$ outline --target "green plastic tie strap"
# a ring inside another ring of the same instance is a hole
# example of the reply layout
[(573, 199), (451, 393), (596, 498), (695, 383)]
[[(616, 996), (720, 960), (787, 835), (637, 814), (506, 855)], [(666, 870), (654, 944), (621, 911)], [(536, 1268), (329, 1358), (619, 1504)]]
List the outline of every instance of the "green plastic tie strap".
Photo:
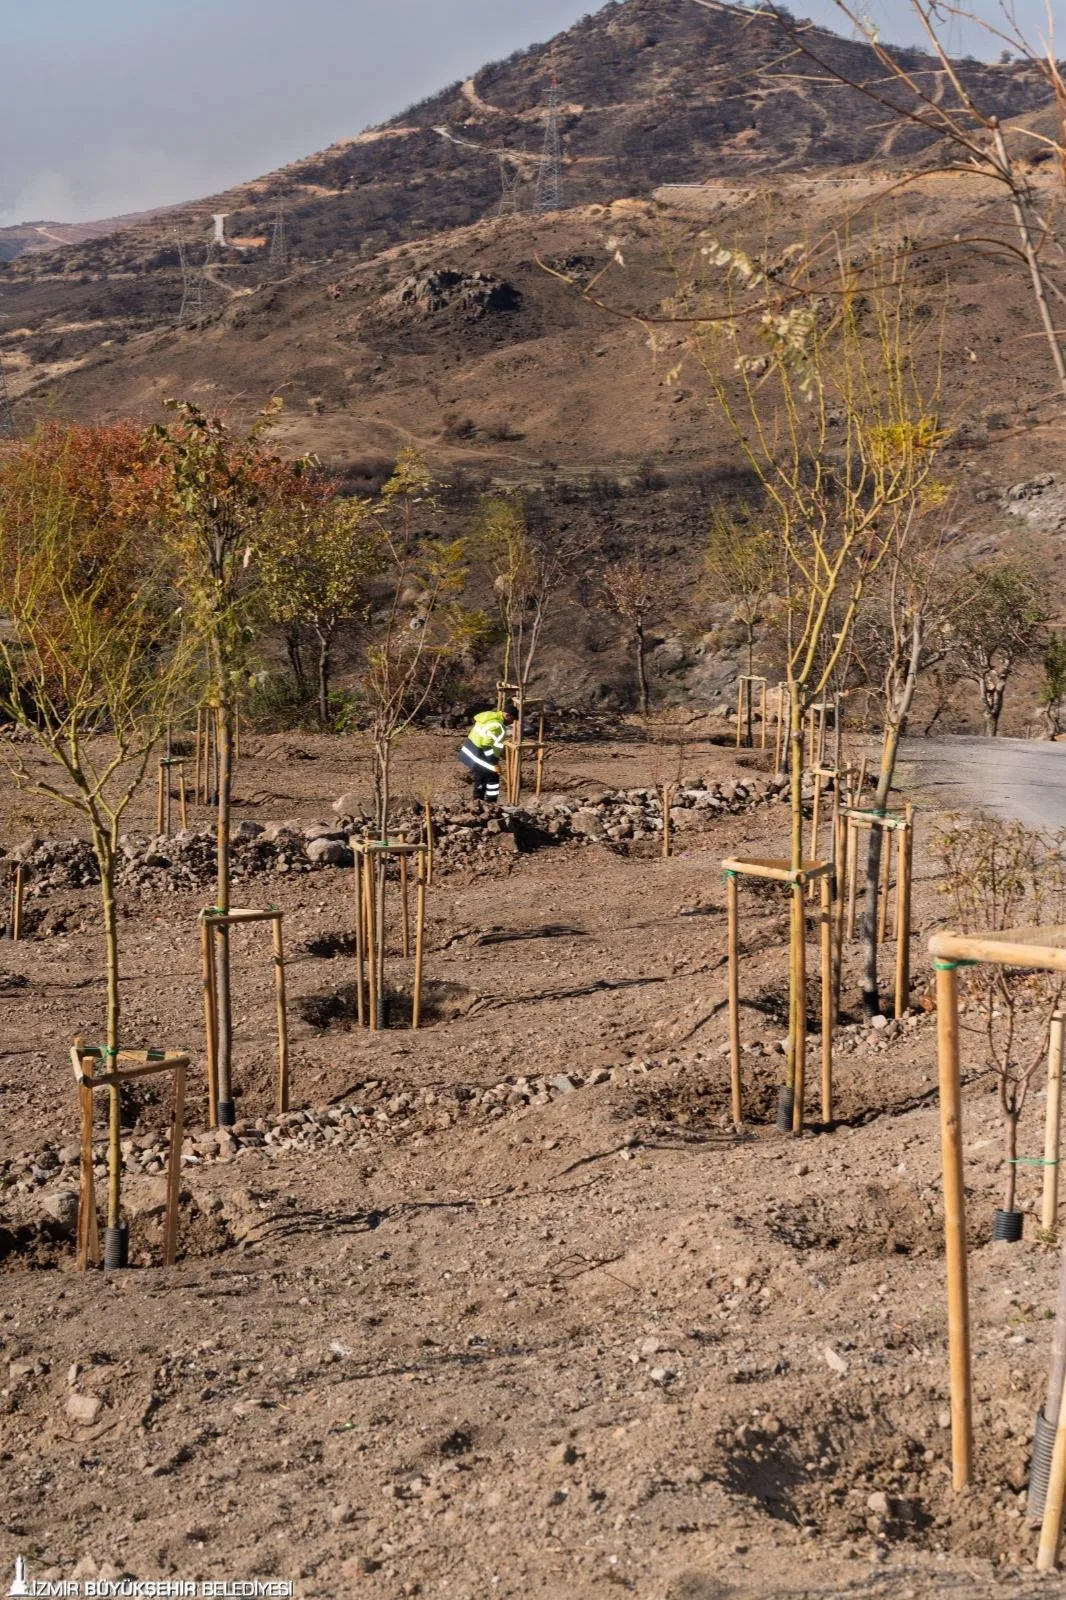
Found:
[(1056, 1167), (1060, 1164), (1058, 1158), (1050, 1159), (1041, 1157), (1024, 1156), (1013, 1158), (1007, 1158), (1007, 1164), (1032, 1166), (1037, 1167)]
[(933, 964), (936, 971), (952, 971), (961, 968), (968, 968), (980, 964), (973, 960), (965, 959), (949, 960), (935, 959)]

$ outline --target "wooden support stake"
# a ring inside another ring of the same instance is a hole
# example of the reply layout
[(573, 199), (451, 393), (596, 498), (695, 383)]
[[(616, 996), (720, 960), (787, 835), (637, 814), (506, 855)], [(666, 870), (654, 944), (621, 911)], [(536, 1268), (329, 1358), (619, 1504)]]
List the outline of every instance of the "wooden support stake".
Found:
[(187, 795), (184, 762), (181, 762), (178, 767), (179, 799), (181, 826), (183, 830), (187, 830), (188, 826)]
[(277, 1108), (279, 1114), (289, 1110), (289, 1055), (287, 1025), (285, 965), (281, 913), (272, 920), (273, 955), (278, 1036), (279, 1060)]
[(426, 850), (427, 870), (427, 882), (431, 886), (433, 882), (434, 850), (434, 833), (431, 806), (427, 798), (424, 813), (424, 828), (423, 841)]
[(853, 941), (855, 936), (858, 866), (858, 830), (853, 819), (847, 818), (847, 891), (846, 936), (848, 942)]
[(412, 998), (412, 1029), (419, 1029), (421, 1021), (421, 1008), (423, 973), (426, 898), (426, 883), (427, 873), (424, 852), (419, 852), (417, 871), (415, 950)]
[[(81, 1123), (79, 1205), (77, 1224), (77, 1251), (76, 1266), (79, 1271), (85, 1271), (89, 1265), (97, 1265), (100, 1260), (100, 1253), (96, 1207), (92, 1143), (94, 1106), (91, 1083), (79, 1082), (78, 1093)], [(71, 1054), (76, 1067), (82, 1066), (79, 1050), (82, 1041), (75, 1041)], [(88, 1062), (86, 1075), (91, 1078), (91, 1062)]]
[(764, 678), (761, 683), (760, 698), (760, 749), (765, 750), (767, 746), (767, 698), (768, 690), (766, 681)]
[(1056, 1230), (1058, 1213), (1060, 1131), (1062, 1091), (1062, 1074), (1066, 1020), (1062, 1011), (1056, 1009), (1051, 1018), (1049, 1041), (1047, 1095), (1045, 1126), (1044, 1167), (1041, 1228), (1050, 1233)]
[(186, 1070), (183, 1065), (174, 1069), (172, 1114), (167, 1177), (167, 1205), (165, 1219), (163, 1264), (168, 1267), (175, 1264), (180, 1202), (182, 1145), (184, 1134), (184, 1113), (186, 1082)]
[[(1056, 1569), (1061, 1538), (1064, 1502), (1066, 1498), (1066, 1384), (1061, 1384), (1056, 1418), (1056, 1430), (1036, 1563), (1037, 1571), (1051, 1571)], [(1064, 1244), (1060, 1272), (1059, 1306), (1061, 1312), (1064, 1285), (1066, 1281), (1066, 1244)], [(1051, 1388), (1062, 1377), (1058, 1375), (1052, 1378)], [(1047, 1404), (1043, 1413), (1048, 1422)], [(1060, 1333), (1056, 1326), (1056, 1342)]]
[(821, 1077), (822, 1121), (827, 1126), (832, 1123), (833, 1113), (832, 1080), (832, 1039), (834, 1008), (833, 972), (832, 879), (827, 876), (821, 879), (821, 1022), (822, 1026), (821, 1055)]
[(880, 878), (878, 908), (878, 923), (877, 936), (879, 945), (884, 943), (887, 929), (887, 918), (891, 873), (891, 842), (882, 828), (882, 846), (880, 858)]
[[(810, 854), (813, 859), (818, 857), (818, 843), (820, 827), (820, 819), (822, 788), (822, 775), (820, 771), (815, 771), (813, 778), (814, 784), (812, 806), (812, 821)], [(813, 880), (808, 886), (808, 897), (813, 899), (816, 891)]]
[(731, 1065), (731, 1092), (732, 1114), (735, 1127), (739, 1129), (743, 1124), (739, 1008), (738, 896), (738, 888), (735, 872), (726, 871), (727, 909), (728, 979), (729, 1034)]
[(545, 758), (544, 731), (544, 717), (543, 713), (539, 715), (538, 726), (538, 735), (536, 753), (535, 797), (539, 797), (542, 792), (544, 762)]
[(364, 998), (365, 972), (365, 916), (362, 886), (363, 857), (360, 851), (356, 850), (353, 868), (355, 887), (355, 987), (357, 1024), (361, 1028), (366, 1025), (366, 1016)]
[(740, 676), (737, 681), (737, 702), (736, 721), (735, 748), (740, 748), (742, 743), (743, 713), (744, 694), (747, 680)]
[(157, 836), (163, 836), (165, 829), (165, 789), (169, 781), (169, 774), (162, 760), (158, 765), (157, 789), (156, 824)]
[(777, 694), (777, 701), (774, 754), (774, 768), (775, 774), (781, 770), (782, 742), (783, 738), (785, 685), (779, 684)]
[(20, 861), (16, 863), (11, 906), (11, 922), (10, 935), (12, 942), (20, 942), (22, 935), (22, 917), (24, 890), (24, 863)]
[(795, 1047), (794, 1077), (793, 1132), (798, 1135), (803, 1130), (806, 1050), (806, 919), (803, 886), (797, 883), (792, 890), (792, 912), (794, 984), (795, 1003), (794, 1016)]
[(846, 817), (838, 811), (834, 819), (835, 837), (834, 917), (833, 986), (833, 1013), (836, 1023), (840, 1021), (840, 999), (842, 983), (843, 949), (844, 944), (847, 861), (847, 841), (849, 834)]
[(905, 826), (898, 830), (897, 900), (899, 919), (897, 938), (894, 1011), (897, 1018), (903, 1016), (909, 1006), (910, 971), (911, 910), (913, 866), (914, 809), (909, 803), (905, 809)]
[(208, 1128), (217, 1127), (218, 1089), (218, 1018), (214, 934), (210, 924), (205, 917), (201, 922), (202, 981), (204, 1001), (208, 1091)]
[[(936, 961), (936, 987), (943, 1186), (945, 1206), (945, 1239), (948, 1292), (948, 1317), (952, 1434), (952, 1479), (955, 1490), (966, 1488), (971, 1481), (973, 1438), (967, 1254), (957, 1000), (957, 970), (954, 962)], [(1064, 1465), (1066, 1469), (1066, 1443), (1064, 1439)]]
[[(410, 957), (409, 893), (408, 858), (406, 854), (401, 854), (399, 860), (401, 904), (402, 942), (403, 955), (405, 959)], [(400, 835), (400, 843), (406, 843), (406, 835)]]
[(373, 853), (367, 849), (363, 854), (364, 915), (366, 923), (367, 943), (369, 1031), (378, 1032), (379, 1006), (379, 984), (378, 947), (376, 934), (375, 877), (375, 866)]
[(201, 756), (201, 747), (204, 712), (201, 706), (197, 711), (195, 746), (194, 786), (193, 790), (195, 803), (200, 804), (201, 774), (202, 765)]

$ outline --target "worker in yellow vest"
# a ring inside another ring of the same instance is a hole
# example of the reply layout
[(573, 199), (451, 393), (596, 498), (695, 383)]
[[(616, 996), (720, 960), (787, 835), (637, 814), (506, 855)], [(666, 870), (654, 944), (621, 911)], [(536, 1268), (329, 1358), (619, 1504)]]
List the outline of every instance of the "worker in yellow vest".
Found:
[(506, 741), (508, 728), (517, 721), (518, 711), (513, 702), (508, 701), (502, 710), (492, 709), (477, 714), (470, 730), (459, 751), (458, 758), (462, 766), (472, 774), (475, 799), (496, 802), (499, 798), (500, 788), (499, 767)]

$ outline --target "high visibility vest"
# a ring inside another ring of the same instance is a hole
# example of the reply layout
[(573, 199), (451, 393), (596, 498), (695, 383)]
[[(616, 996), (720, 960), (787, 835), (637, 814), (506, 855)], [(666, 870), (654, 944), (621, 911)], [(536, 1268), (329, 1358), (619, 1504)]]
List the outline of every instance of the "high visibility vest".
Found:
[(480, 750), (498, 755), (502, 753), (506, 740), (507, 725), (504, 720), (503, 713), (497, 710), (488, 710), (480, 713), (476, 716), (468, 737), (470, 743)]

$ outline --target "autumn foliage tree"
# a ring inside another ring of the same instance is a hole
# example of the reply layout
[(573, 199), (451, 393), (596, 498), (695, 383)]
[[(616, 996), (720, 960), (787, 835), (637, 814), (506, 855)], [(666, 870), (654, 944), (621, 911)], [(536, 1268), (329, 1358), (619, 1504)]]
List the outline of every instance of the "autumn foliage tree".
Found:
[[(107, 428), (44, 428), (0, 463), (0, 608), (9, 626), (0, 636), (0, 722), (21, 735), (19, 742), (6, 737), (3, 751), (18, 783), (80, 814), (88, 825), (100, 876), (107, 1004), (105, 1053), (112, 1058), (122, 1046), (119, 935), (115, 877), (121, 823), (166, 724), (188, 704), (193, 674), (193, 646), (175, 595), (173, 566), (150, 530), (154, 469), (138, 429), (121, 424)], [(121, 1103), (119, 1087), (109, 1088), (108, 1229), (119, 1230), (121, 1222)], [(46, 758), (45, 772), (28, 760), (29, 744)]]

